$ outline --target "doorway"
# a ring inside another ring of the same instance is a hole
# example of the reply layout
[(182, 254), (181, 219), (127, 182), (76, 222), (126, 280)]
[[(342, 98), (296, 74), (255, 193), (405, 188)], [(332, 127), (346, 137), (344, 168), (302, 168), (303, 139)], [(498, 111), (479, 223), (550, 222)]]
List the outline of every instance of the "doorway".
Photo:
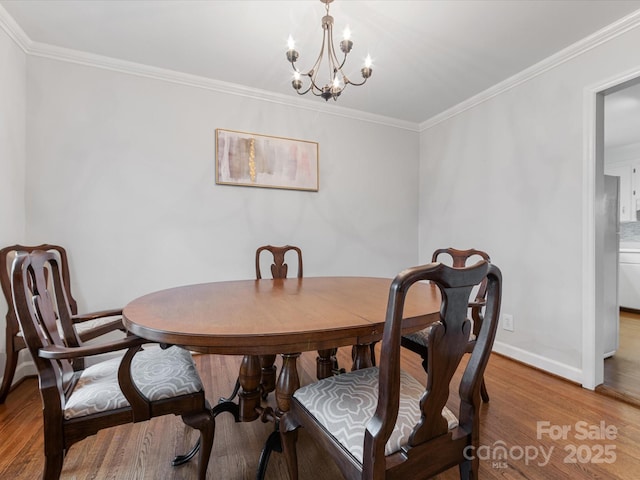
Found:
[[(618, 221), (619, 244), (616, 248), (617, 265), (614, 271), (619, 281), (615, 281), (613, 308), (606, 316), (616, 316), (615, 346), (611, 347), (616, 353), (612, 356), (605, 358), (603, 382), (597, 390), (640, 405), (640, 361), (640, 219), (638, 215), (640, 204), (640, 83), (635, 79), (604, 92), (604, 174), (619, 177), (619, 204), (617, 217)], [(605, 320), (605, 342), (610, 332), (611, 318)], [(614, 253), (605, 251), (605, 257)]]
[[(584, 192), (584, 243), (583, 256), (584, 260), (583, 287), (584, 298), (583, 349), (583, 385), (587, 388), (606, 390), (605, 381), (604, 354), (605, 313), (608, 300), (604, 293), (606, 289), (605, 278), (606, 264), (611, 258), (604, 246), (606, 218), (600, 207), (605, 202), (605, 140), (610, 141), (614, 131), (612, 123), (607, 124), (607, 117), (605, 107), (605, 98), (621, 97), (635, 90), (639, 91), (637, 102), (640, 104), (640, 72), (636, 71), (585, 91), (585, 135)], [(627, 215), (635, 215), (636, 205), (629, 200), (624, 203)], [(627, 143), (637, 143), (640, 153), (640, 138)], [(618, 383), (613, 389), (625, 393)], [(608, 367), (607, 375), (613, 375)], [(607, 383), (614, 384), (610, 378)], [(622, 357), (622, 351), (618, 358)]]

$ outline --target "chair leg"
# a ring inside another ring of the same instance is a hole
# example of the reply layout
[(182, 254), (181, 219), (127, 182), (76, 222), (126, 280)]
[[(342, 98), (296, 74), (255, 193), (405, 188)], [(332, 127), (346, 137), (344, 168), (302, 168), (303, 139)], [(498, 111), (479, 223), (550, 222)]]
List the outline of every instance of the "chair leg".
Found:
[(428, 358), (426, 354), (425, 355), (421, 357), (423, 361), (421, 362), (424, 371), (428, 374)]
[(470, 460), (466, 460), (459, 464), (459, 469), (460, 479), (463, 480), (474, 480), (474, 478), (472, 468), (472, 461)]
[(63, 464), (64, 457), (64, 453), (61, 449), (60, 451), (54, 454), (49, 454), (45, 455), (45, 465), (43, 475), (43, 480), (59, 480)]
[(200, 431), (200, 449), (198, 469), (198, 480), (206, 480), (206, 474), (211, 454), (215, 431), (215, 418), (208, 404), (203, 411), (195, 413), (182, 415), (182, 418), (185, 424)]
[(282, 448), (289, 475), (289, 480), (298, 480), (298, 474), (297, 455), (296, 446), (298, 434), (297, 428), (296, 430), (286, 431), (280, 430)]
[(484, 377), (482, 378), (481, 387), (481, 396), (484, 403), (488, 403), (490, 399), (486, 388)]
[(18, 352), (13, 350), (12, 339), (7, 339), (6, 361), (2, 383), (0, 390), (0, 404), (4, 404), (7, 396), (10, 390), (17, 366), (18, 356)]

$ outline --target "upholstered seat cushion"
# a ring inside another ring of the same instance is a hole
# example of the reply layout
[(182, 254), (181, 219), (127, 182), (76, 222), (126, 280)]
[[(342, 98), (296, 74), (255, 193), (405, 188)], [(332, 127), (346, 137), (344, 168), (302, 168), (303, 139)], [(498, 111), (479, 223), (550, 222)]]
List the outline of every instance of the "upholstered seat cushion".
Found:
[[(367, 424), (375, 412), (378, 393), (378, 367), (372, 367), (326, 378), (298, 389), (294, 394), (294, 398), (319, 421), (324, 428), (349, 452), (362, 464), (364, 435)], [(421, 395), (425, 392), (425, 387), (404, 371), (401, 371), (400, 406), (395, 428), (385, 447), (385, 455), (391, 455), (407, 444), (409, 436), (421, 417), (419, 402)], [(442, 413), (448, 423), (449, 429), (457, 428), (458, 420), (446, 406)]]
[[(132, 364), (132, 377), (135, 384), (145, 397), (153, 401), (202, 391), (202, 384), (189, 351), (174, 346), (164, 350), (156, 345), (148, 345), (134, 356)], [(64, 415), (66, 419), (80, 417), (100, 412), (130, 406), (119, 386), (117, 377), (121, 356), (90, 366), (83, 371), (79, 380), (65, 406)]]
[[(424, 329), (419, 331), (404, 335), (403, 337), (413, 342), (426, 348), (427, 344), (428, 329)], [(476, 338), (472, 331), (469, 336), (469, 341), (474, 341)]]

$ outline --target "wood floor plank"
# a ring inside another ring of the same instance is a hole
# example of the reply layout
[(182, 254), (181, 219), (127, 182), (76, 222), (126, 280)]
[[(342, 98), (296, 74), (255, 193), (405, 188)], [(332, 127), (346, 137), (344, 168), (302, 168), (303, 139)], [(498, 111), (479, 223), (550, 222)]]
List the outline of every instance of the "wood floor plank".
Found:
[[(494, 354), (489, 363), (485, 377), (491, 401), (482, 407), (481, 453), (480, 478), (494, 480), (620, 479), (636, 480), (640, 467), (640, 408), (597, 393)], [(198, 435), (184, 425), (179, 417), (167, 416), (138, 424), (122, 426), (103, 431), (73, 446), (66, 457), (62, 475), (62, 480), (178, 480), (195, 478), (195, 462), (175, 468), (169, 464), (172, 457), (189, 449)], [(36, 379), (27, 379), (9, 395), (6, 405), (0, 405), (0, 478), (23, 480), (40, 478), (43, 464), (41, 407)], [(209, 466), (208, 479), (244, 480), (254, 479), (261, 447), (274, 426), (258, 422), (236, 424), (231, 416), (223, 413), (217, 419), (213, 454)], [(240, 358), (211, 355), (194, 355), (211, 403), (215, 404), (218, 398), (229, 394), (237, 375)], [(300, 480), (336, 480), (342, 478), (337, 468), (303, 430), (299, 442)], [(614, 438), (580, 439), (575, 425), (579, 422), (594, 429), (603, 424), (618, 430)], [(302, 384), (313, 381), (315, 373), (315, 353), (302, 354), (299, 365)], [(267, 480), (288, 479), (281, 454), (273, 453), (266, 475)], [(423, 381), (425, 377), (418, 356), (403, 351), (403, 367)], [(566, 425), (570, 429), (563, 438), (553, 438), (548, 434), (539, 435), (538, 422), (546, 422), (553, 428)], [(598, 463), (597, 452), (608, 446), (615, 457), (611, 463)], [(340, 366), (350, 366), (349, 349), (341, 349), (339, 354)], [(456, 468), (435, 477), (439, 480), (459, 479)], [(507, 458), (491, 458), (491, 454), (498, 454), (500, 445), (507, 448)], [(519, 457), (527, 449), (538, 454), (538, 458)], [(541, 455), (542, 451), (551, 453), (547, 464)], [(572, 450), (580, 450), (582, 456), (571, 455)], [(275, 402), (270, 394), (269, 403)]]
[(602, 392), (619, 398), (628, 402), (640, 405), (640, 347), (640, 313), (621, 310), (620, 315), (619, 348), (612, 357), (605, 359), (604, 366), (604, 384), (598, 388)]

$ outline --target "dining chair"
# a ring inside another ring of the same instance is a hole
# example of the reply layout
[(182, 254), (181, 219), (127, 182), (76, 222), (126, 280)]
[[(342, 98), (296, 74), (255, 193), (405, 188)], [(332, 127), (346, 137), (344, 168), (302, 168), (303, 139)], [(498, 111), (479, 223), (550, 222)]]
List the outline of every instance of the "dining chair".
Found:
[[(199, 430), (201, 446), (197, 478), (205, 480), (213, 441), (215, 421), (190, 352), (175, 346), (164, 349), (157, 345), (143, 346), (149, 342), (132, 334), (110, 342), (88, 345), (68, 346), (59, 333), (55, 298), (66, 298), (62, 265), (56, 253), (36, 250), (30, 253), (18, 252), (14, 261), (12, 276), (12, 294), (17, 318), (24, 335), (25, 342), (37, 368), (43, 410), (45, 464), (43, 474), (43, 480), (55, 480), (60, 477), (65, 454), (73, 444), (106, 428), (141, 421), (169, 414), (181, 415), (184, 423)], [(100, 362), (79, 371), (73, 371), (72, 360), (115, 351), (124, 351), (123, 355)]]
[[(26, 348), (26, 343), (18, 323), (12, 300), (11, 288), (10, 269), (17, 252), (21, 251), (29, 253), (38, 250), (51, 252), (57, 256), (61, 271), (62, 280), (67, 300), (62, 312), (56, 312), (58, 316), (63, 316), (70, 321), (60, 321), (58, 325), (66, 342), (71, 346), (77, 346), (110, 332), (120, 329), (124, 330), (122, 323), (122, 309), (107, 310), (79, 315), (76, 301), (72, 295), (68, 260), (66, 251), (62, 246), (47, 244), (35, 246), (28, 246), (15, 244), (0, 249), (0, 283), (7, 306), (5, 332), (6, 350), (6, 360), (2, 382), (0, 389), (0, 404), (4, 403), (11, 388), (17, 365), (20, 351)], [(84, 366), (82, 357), (74, 360), (74, 367), (81, 370)]]
[[(446, 263), (456, 268), (460, 268), (474, 263), (482, 259), (490, 262), (490, 257), (486, 252), (476, 249), (460, 250), (453, 248), (442, 248), (434, 251), (432, 258), (432, 262), (442, 261), (444, 256)], [(483, 321), (483, 309), (485, 305), (487, 283), (486, 278), (472, 293), (468, 305), (473, 323), (472, 331), (467, 346), (467, 353), (471, 353), (475, 345), (477, 336)], [(426, 330), (419, 331), (402, 336), (402, 346), (420, 355), (423, 361), (423, 368), (427, 371), (428, 353)], [(481, 397), (486, 404), (490, 399), (486, 387), (484, 379), (482, 379), (481, 388)]]
[[(346, 480), (361, 479), (373, 480), (392, 479), (424, 480), (458, 465), (461, 479), (477, 479), (479, 460), (474, 454), (479, 446), (480, 408), (480, 385), (496, 333), (501, 300), (501, 273), (497, 267), (483, 260), (472, 267), (454, 268), (438, 263), (410, 268), (398, 274), (390, 285), (379, 365), (330, 377), (302, 387), (294, 393), (289, 410), (280, 420), (282, 443), (290, 479), (298, 479), (296, 444), (298, 427), (304, 427), (312, 438), (333, 458)], [(428, 374), (425, 385), (401, 369), (401, 335), (404, 299), (410, 287), (419, 281), (431, 281), (439, 288), (442, 300), (440, 319), (428, 327), (427, 340), (429, 351)], [(472, 327), (467, 315), (468, 299), (473, 287), (481, 283), (487, 277), (487, 295), (485, 317), (472, 354), (463, 371), (457, 389), (452, 381), (466, 351)], [(456, 415), (447, 406), (449, 395), (458, 395), (459, 405)]]

